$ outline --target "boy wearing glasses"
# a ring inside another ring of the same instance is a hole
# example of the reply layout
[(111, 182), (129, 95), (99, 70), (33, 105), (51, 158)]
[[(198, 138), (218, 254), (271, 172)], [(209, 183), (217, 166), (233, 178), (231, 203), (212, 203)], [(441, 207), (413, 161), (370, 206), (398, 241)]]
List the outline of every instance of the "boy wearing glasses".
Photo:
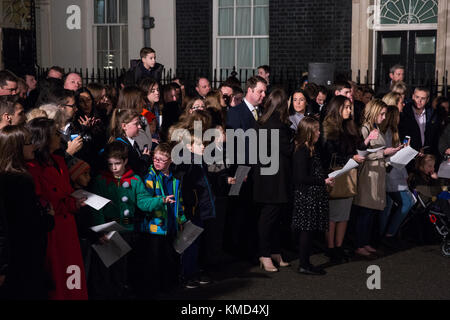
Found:
[[(152, 212), (173, 202), (173, 195), (155, 196), (148, 193), (140, 177), (133, 172), (127, 165), (128, 161), (128, 147), (120, 141), (115, 141), (110, 143), (105, 147), (104, 154), (108, 170), (96, 177), (91, 188), (92, 192), (111, 200), (105, 207), (92, 213), (92, 225), (98, 225), (113, 221), (117, 222), (128, 231), (121, 232), (122, 236), (134, 250), (136, 246), (137, 221), (141, 212)], [(136, 251), (131, 253), (130, 257), (126, 256), (107, 268), (93, 256), (97, 263), (92, 262), (91, 267), (92, 272), (90, 293), (92, 297), (102, 299), (126, 298), (130, 293), (127, 288), (129, 283), (141, 282), (135, 278), (138, 265)], [(100, 236), (99, 242), (103, 244), (109, 240), (105, 236)]]
[(180, 180), (176, 179), (173, 175), (170, 168), (171, 162), (171, 147), (168, 143), (163, 143), (158, 145), (155, 149), (153, 157), (153, 163), (144, 182), (147, 190), (152, 197), (165, 197), (170, 196), (174, 197), (174, 202), (166, 205), (151, 212), (146, 212), (145, 214), (136, 225), (140, 232), (138, 240), (137, 251), (140, 259), (139, 264), (142, 268), (142, 272), (140, 272), (140, 292), (138, 292), (139, 298), (152, 298), (163, 291), (168, 290), (177, 285), (180, 264), (178, 255), (173, 248), (172, 244), (177, 234), (182, 228), (182, 226), (186, 221), (181, 193), (181, 185)]

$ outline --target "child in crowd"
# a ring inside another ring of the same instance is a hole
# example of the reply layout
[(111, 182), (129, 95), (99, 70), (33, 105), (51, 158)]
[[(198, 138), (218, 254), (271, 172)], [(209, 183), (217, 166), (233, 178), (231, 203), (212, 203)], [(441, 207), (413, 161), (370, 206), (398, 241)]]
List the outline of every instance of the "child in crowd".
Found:
[[(215, 205), (215, 199), (208, 177), (208, 169), (202, 158), (205, 147), (200, 137), (194, 136), (194, 130), (191, 128), (185, 132), (189, 132), (189, 136), (182, 139), (184, 144), (183, 152), (187, 152), (188, 156), (185, 159), (190, 159), (190, 163), (184, 163), (176, 167), (176, 175), (182, 182), (182, 192), (186, 217), (196, 225), (202, 228), (209, 228), (205, 223), (207, 220), (216, 218)], [(203, 232), (186, 251), (182, 254), (182, 264), (184, 287), (189, 289), (208, 284), (211, 282), (209, 276), (201, 269), (200, 264), (204, 258), (201, 253), (205, 248), (204, 236)]]
[[(155, 197), (147, 192), (141, 178), (137, 175), (127, 166), (128, 162), (128, 149), (126, 145), (119, 141), (115, 141), (108, 144), (105, 149), (104, 155), (107, 162), (108, 170), (102, 173), (94, 179), (91, 191), (96, 194), (111, 200), (111, 202), (98, 211), (92, 213), (92, 225), (100, 225), (114, 220), (127, 230), (121, 234), (127, 243), (133, 248), (135, 242), (134, 225), (134, 220), (137, 209), (148, 212), (163, 208), (163, 204), (174, 203), (173, 195)], [(132, 273), (135, 269), (132, 259), (123, 258), (110, 267), (108, 271), (99, 259), (94, 265), (94, 256), (93, 258), (92, 268), (96, 275), (91, 277), (91, 291), (93, 297), (98, 298), (122, 298), (129, 294), (127, 291), (129, 280), (127, 275)], [(100, 238), (100, 243), (107, 241), (107, 238), (104, 236)]]
[[(87, 280), (89, 276), (89, 270), (91, 251), (91, 244), (97, 242), (100, 235), (90, 229), (91, 223), (91, 210), (89, 206), (85, 206), (80, 208), (75, 217), (77, 228), (86, 274)], [(72, 185), (75, 190), (83, 189), (87, 191), (91, 180), (91, 168), (89, 164), (82, 160), (74, 157), (70, 157), (67, 163), (69, 171), (70, 180)]]
[(165, 142), (156, 147), (153, 158), (153, 163), (145, 180), (145, 186), (150, 195), (155, 197), (162, 196), (174, 196), (175, 201), (151, 212), (145, 212), (141, 217), (137, 217), (139, 221), (136, 223), (139, 233), (137, 249), (139, 260), (139, 265), (143, 271), (139, 282), (142, 286), (140, 291), (141, 297), (148, 298), (153, 296), (160, 292), (171, 288), (178, 284), (178, 278), (180, 270), (180, 263), (179, 256), (175, 251), (173, 247), (173, 241), (185, 222), (184, 210), (181, 193), (181, 182), (173, 176), (172, 170), (170, 169), (171, 161), (171, 146)]
[(115, 109), (111, 118), (110, 137), (111, 135), (109, 142), (116, 140), (125, 144), (128, 149), (128, 164), (133, 171), (143, 179), (147, 174), (151, 161), (149, 147), (145, 148), (142, 153), (140, 147), (135, 140), (139, 133), (139, 129), (141, 129), (140, 119), (140, 115), (137, 111), (129, 109)]
[(410, 174), (408, 178), (408, 183), (411, 189), (419, 188), (421, 192), (425, 197), (430, 198), (436, 195), (442, 191), (440, 187), (441, 183), (435, 170), (436, 159), (434, 155), (427, 154), (422, 157), (417, 158), (416, 162), (415, 171)]

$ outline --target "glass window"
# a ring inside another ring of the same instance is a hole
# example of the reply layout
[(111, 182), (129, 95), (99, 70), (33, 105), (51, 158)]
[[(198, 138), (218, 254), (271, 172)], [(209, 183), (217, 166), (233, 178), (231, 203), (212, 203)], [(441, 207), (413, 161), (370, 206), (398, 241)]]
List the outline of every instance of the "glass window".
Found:
[(416, 54), (435, 54), (436, 41), (436, 37), (432, 36), (428, 37), (416, 37)]
[(105, 0), (95, 0), (94, 3), (94, 23), (99, 24), (105, 23)]
[(128, 30), (127, 26), (128, 16), (128, 0), (94, 0), (94, 27), (96, 31), (96, 41), (95, 45), (96, 49), (97, 67), (106, 69), (127, 67), (129, 66), (128, 57)]
[(400, 55), (401, 53), (401, 37), (398, 37), (394, 38), (383, 38), (382, 41), (382, 54), (385, 55)]
[[(217, 49), (217, 64), (215, 67), (219, 69), (225, 69), (231, 71), (234, 66), (237, 72), (244, 69), (252, 71), (262, 64), (269, 64), (269, 0), (214, 0), (215, 8), (218, 13), (217, 30), (215, 45)], [(226, 77), (225, 72), (221, 77)]]
[(437, 23), (438, 13), (438, 0), (380, 0), (380, 24), (414, 24)]
[(119, 15), (120, 15), (119, 19), (119, 23), (127, 23), (128, 21), (128, 1), (126, 0), (120, 0), (119, 5), (120, 3), (119, 10)]
[(228, 8), (222, 9), (223, 8), (219, 9), (219, 35), (224, 36), (225, 36), (233, 35), (234, 29), (233, 31), (234, 24), (233, 19), (234, 21), (234, 11), (231, 7), (231, 9)]

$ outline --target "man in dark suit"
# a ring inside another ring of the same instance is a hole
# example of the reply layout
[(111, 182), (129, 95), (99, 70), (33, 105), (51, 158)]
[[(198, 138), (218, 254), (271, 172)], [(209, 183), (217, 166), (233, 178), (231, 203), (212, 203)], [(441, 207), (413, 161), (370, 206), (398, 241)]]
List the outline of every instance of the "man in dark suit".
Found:
[(411, 138), (410, 146), (421, 153), (432, 154), (439, 158), (438, 146), (439, 134), (439, 124), (438, 113), (429, 105), (430, 93), (428, 89), (419, 87), (415, 89), (413, 96), (413, 101), (406, 105), (401, 114), (399, 126), (399, 135), (402, 142), (406, 136), (412, 137)]
[(391, 91), (391, 87), (394, 82), (403, 81), (404, 81), (405, 71), (405, 67), (399, 64), (395, 64), (397, 65), (392, 66), (389, 73), (390, 81), (379, 87), (375, 96), (377, 98), (378, 98), (382, 99), (384, 95), (390, 92)]
[[(240, 252), (234, 252), (249, 259), (253, 262), (257, 262), (258, 257), (257, 252), (257, 218), (256, 209), (253, 200), (253, 194), (251, 176), (249, 172), (247, 181), (243, 183), (239, 196), (230, 198), (230, 202), (228, 218), (230, 243), (231, 250), (240, 250)], [(257, 108), (265, 99), (267, 82), (262, 78), (258, 76), (254, 76), (247, 80), (246, 87), (247, 91), (243, 102), (236, 106), (229, 109), (227, 116), (227, 129), (231, 129), (236, 130), (241, 129), (245, 132), (250, 129), (254, 129), (259, 117)], [(243, 164), (250, 165), (249, 142), (248, 137), (245, 140), (245, 163), (238, 163)], [(238, 158), (236, 145), (239, 143), (235, 137), (235, 141), (234, 155), (235, 163)], [(237, 170), (237, 164), (232, 169)]]

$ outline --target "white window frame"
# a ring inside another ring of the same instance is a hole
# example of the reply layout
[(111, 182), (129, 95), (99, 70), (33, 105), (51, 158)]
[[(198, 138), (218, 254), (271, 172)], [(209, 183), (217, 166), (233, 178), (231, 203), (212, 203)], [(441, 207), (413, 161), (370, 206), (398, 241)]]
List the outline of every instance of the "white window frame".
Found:
[[(381, 24), (381, 0), (375, 0), (374, 23), (374, 28), (375, 33), (372, 39), (372, 70), (376, 70), (377, 62), (377, 45), (378, 31), (393, 31), (426, 30), (438, 30), (438, 24), (393, 24), (391, 25)], [(375, 79), (376, 77), (375, 72), (372, 72), (372, 83), (375, 83)]]
[[(234, 60), (235, 62), (236, 72), (239, 73), (239, 70), (237, 66), (237, 62), (238, 58), (237, 53), (237, 39), (252, 39), (253, 54), (252, 61), (252, 68), (242, 68), (243, 71), (250, 70), (252, 75), (257, 67), (259, 67), (255, 65), (255, 39), (270, 39), (270, 35), (253, 35), (254, 27), (253, 23), (254, 13), (254, 7), (267, 7), (265, 4), (264, 6), (258, 5), (254, 5), (254, 0), (251, 0), (251, 31), (252, 35), (244, 35), (222, 36), (218, 36), (219, 28), (219, 0), (213, 0), (213, 68), (212, 73), (214, 76), (214, 70), (217, 70), (217, 77), (220, 77), (220, 71), (222, 68), (220, 65), (220, 39), (235, 39), (235, 56)], [(233, 33), (236, 33), (236, 0), (234, 0), (234, 6)], [(269, 55), (270, 57), (270, 50)]]
[[(95, 69), (100, 68), (101, 70), (105, 70), (117, 68), (115, 66), (107, 67), (102, 67), (98, 65), (97, 56), (98, 52), (97, 47), (97, 33), (98, 27), (107, 27), (108, 33), (107, 32), (108, 40), (108, 52), (110, 52), (110, 27), (117, 26), (119, 27), (120, 32), (119, 49), (120, 47), (119, 54), (120, 65), (119, 69), (126, 68), (129, 66), (127, 65), (123, 66), (123, 55), (122, 57), (123, 51), (123, 36), (122, 27), (127, 27), (127, 34), (128, 32), (128, 17), (127, 19), (127, 23), (110, 23), (106, 22), (107, 20), (107, 11), (106, 0), (105, 1), (105, 23), (95, 23), (95, 14), (94, 1), (92, 1), (92, 8), (93, 12), (92, 19), (93, 48), (93, 58)], [(117, 4), (117, 18), (119, 21), (120, 13), (120, 1), (116, 0)], [(127, 0), (127, 6), (129, 5), (129, 1), (134, 1), (132, 0)], [(126, 43), (128, 49), (128, 43)]]

